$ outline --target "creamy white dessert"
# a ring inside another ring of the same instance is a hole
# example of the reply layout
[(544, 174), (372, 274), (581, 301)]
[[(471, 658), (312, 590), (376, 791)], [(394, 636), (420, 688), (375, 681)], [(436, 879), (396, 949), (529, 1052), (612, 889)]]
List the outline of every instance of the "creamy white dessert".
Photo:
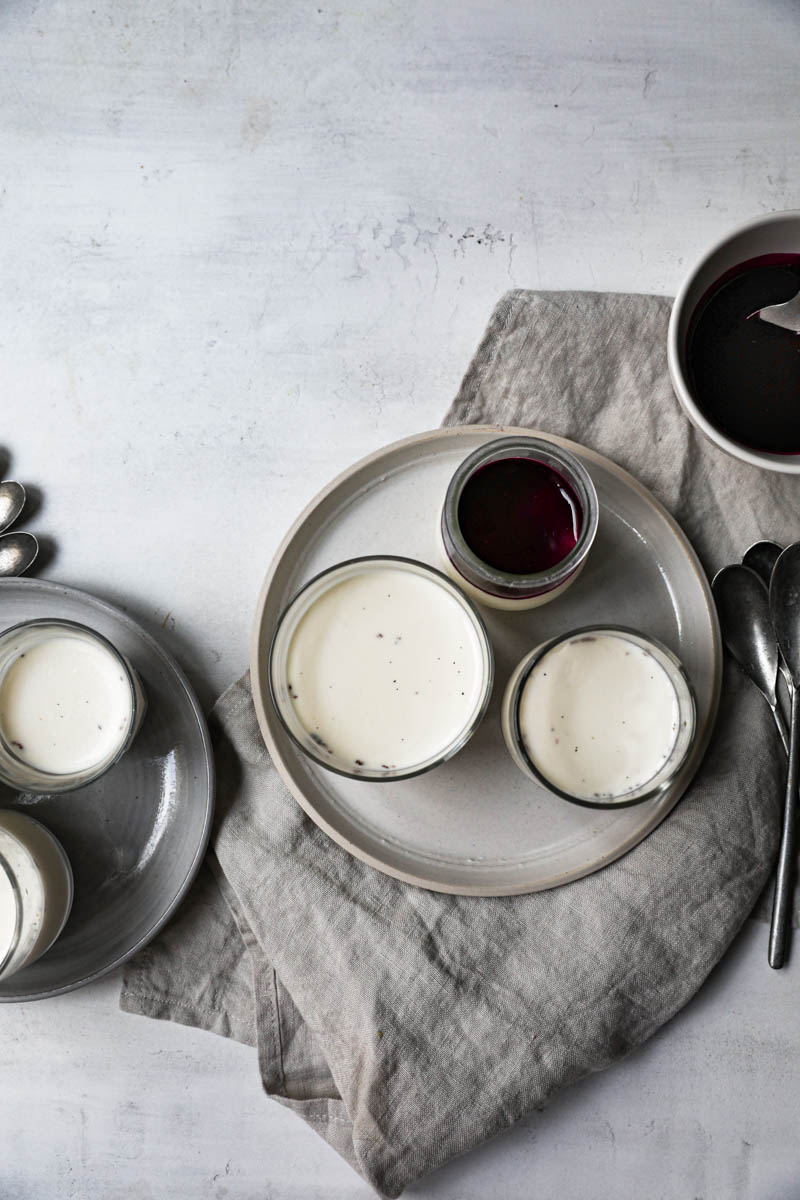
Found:
[(137, 678), (115, 652), (89, 629), (60, 622), (33, 623), (10, 630), (0, 638), (0, 776), (10, 785), (40, 791), (77, 787), (102, 772), (120, 753), (143, 714), (145, 703)]
[[(38, 959), (51, 946), (63, 929), (71, 908), (73, 893), (72, 873), (62, 847), (50, 832), (37, 821), (15, 810), (2, 810), (0, 814), (0, 962), (0, 976), (7, 977)], [(7, 958), (13, 939), (15, 943), (11, 956)], [(13, 937), (19, 920), (18, 936)], [(10, 883), (12, 875), (17, 888)]]
[(60, 775), (86, 770), (114, 755), (129, 732), (132, 714), (132, 695), (130, 685), (117, 659), (100, 642), (56, 633), (21, 653), (13, 662), (0, 684), (0, 732), (22, 761), (51, 774)]
[(321, 761), (352, 774), (409, 771), (438, 758), (462, 738), (483, 711), (491, 681), (491, 653), (481, 624), (462, 596), (444, 580), (423, 568), (382, 560), (344, 569), (344, 578), (333, 577), (312, 600), (293, 629), (285, 660), (285, 682), (291, 713), (312, 742)]
[[(687, 723), (692, 713), (690, 693), (684, 679), (668, 671), (650, 647), (620, 633), (593, 631), (567, 638), (542, 655), (525, 676), (525, 659), (511, 680), (504, 707), (504, 730), (509, 748), (525, 770), (514, 722), (514, 707), (518, 714), (518, 738), (531, 763), (548, 782), (569, 795), (592, 802), (613, 801), (646, 788), (673, 758), (679, 742), (684, 745), (692, 735)], [(524, 679), (517, 701), (519, 679)]]

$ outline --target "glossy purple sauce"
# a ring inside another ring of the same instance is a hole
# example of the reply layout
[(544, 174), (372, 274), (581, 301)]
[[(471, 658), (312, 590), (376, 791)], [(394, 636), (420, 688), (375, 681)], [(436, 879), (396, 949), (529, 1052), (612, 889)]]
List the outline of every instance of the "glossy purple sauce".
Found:
[(473, 553), (490, 566), (508, 573), (526, 575), (542, 572), (557, 565), (576, 545), (583, 522), (582, 508), (574, 490), (564, 477), (545, 463), (522, 457), (500, 459), (478, 468), (465, 484), (459, 501), (458, 520), (462, 535)]
[(751, 448), (786, 454), (800, 453), (800, 335), (760, 320), (755, 314), (759, 309), (791, 299), (800, 289), (800, 254), (771, 254), (748, 260), (731, 269), (706, 293), (693, 314), (687, 338), (686, 357), (690, 386), (697, 405), (712, 423), (731, 438)]

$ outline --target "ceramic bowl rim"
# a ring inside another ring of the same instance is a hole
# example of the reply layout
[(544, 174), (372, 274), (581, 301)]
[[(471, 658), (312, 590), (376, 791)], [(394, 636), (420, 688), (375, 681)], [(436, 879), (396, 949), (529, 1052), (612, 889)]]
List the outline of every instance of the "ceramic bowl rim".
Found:
[[(714, 444), (728, 454), (750, 464), (772, 471), (787, 474), (800, 474), (800, 453), (788, 455), (753, 449), (727, 436), (702, 413), (693, 397), (684, 371), (680, 329), (686, 314), (688, 296), (699, 278), (715, 256), (731, 244), (753, 232), (788, 221), (796, 221), (800, 241), (800, 209), (789, 209), (768, 213), (744, 222), (729, 230), (705, 251), (685, 277), (676, 295), (670, 315), (667, 338), (667, 356), (669, 373), (674, 391), (687, 417)], [(740, 261), (746, 261), (746, 253)]]

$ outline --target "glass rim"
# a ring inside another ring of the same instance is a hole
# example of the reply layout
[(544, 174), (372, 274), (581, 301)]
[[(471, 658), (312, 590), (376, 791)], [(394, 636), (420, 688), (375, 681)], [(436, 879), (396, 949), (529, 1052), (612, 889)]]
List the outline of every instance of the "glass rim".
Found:
[(0, 851), (0, 872), (4, 873), (9, 882), (14, 899), (15, 909), (15, 923), (10, 944), (5, 954), (0, 960), (0, 980), (8, 964), (12, 961), (19, 946), (22, 928), (22, 896), (16, 876), (4, 855)]
[[(55, 790), (58, 782), (80, 777), (80, 783), (74, 786), (85, 786), (98, 780), (117, 763), (131, 745), (136, 732), (139, 704), (132, 671), (124, 657), (105, 636), (89, 626), (66, 618), (44, 617), (16, 623), (0, 631), (0, 642), (10, 635), (26, 629), (47, 626), (73, 629), (99, 642), (110, 652), (123, 670), (131, 694), (131, 717), (125, 738), (112, 758), (95, 774), (90, 767), (84, 772), (56, 773), (34, 765), (19, 757), (8, 743), (0, 725), (0, 742), (8, 755), (21, 766), (53, 781), (54, 787), (43, 788), (39, 785), (26, 785), (25, 790), (35, 794)], [(3, 779), (3, 770), (0, 764), (0, 779)], [(0, 674), (0, 686), (5, 673)]]
[[(334, 774), (359, 782), (390, 783), (419, 776), (449, 760), (467, 744), (483, 720), (491, 698), (495, 674), (493, 649), (484, 620), (477, 606), (455, 582), (437, 568), (420, 560), (405, 556), (378, 554), (351, 557), (322, 570), (304, 584), (292, 597), (281, 611), (271, 637), (267, 661), (267, 682), (271, 701), (283, 729), (295, 746), (307, 757)], [(433, 580), (454, 596), (471, 617), (484, 652), (486, 667), (481, 699), (469, 723), (454, 741), (432, 759), (406, 768), (371, 773), (370, 769), (348, 770), (331, 763), (302, 742), (290, 727), (284, 715), (274, 678), (274, 666), (278, 639), (281, 631), (296, 605), (311, 588), (326, 577), (360, 564), (375, 564), (380, 563), (398, 564), (413, 567), (420, 573), (434, 576)]]
[[(28, 813), (17, 809), (8, 809), (9, 813), (36, 827), (45, 840), (49, 844), (62, 868), (67, 897), (63, 916), (57, 928), (46, 944), (37, 947), (34, 957), (30, 956), (31, 946), (27, 947), (21, 962), (16, 965), (10, 974), (15, 976), (40, 958), (51, 949), (63, 932), (70, 917), (75, 897), (75, 882), (72, 864), (61, 841), (48, 826)], [(9, 838), (40, 880), (43, 905), (40, 923), (33, 941), (36, 945), (45, 921), (48, 901), (45, 879), (47, 868), (40, 867), (38, 855), (26, 842), (23, 834), (13, 829), (4, 828), (0, 823), (0, 832)], [(12, 950), (0, 963), (0, 980), (23, 942), (25, 911), (25, 902), (17, 880), (16, 874), (5, 856), (0, 851), (0, 862), (4, 867), (17, 896), (17, 928)]]
[[(539, 436), (499, 437), (475, 450), (460, 463), (449, 482), (441, 514), (441, 534), (447, 556), (453, 567), (466, 581), (479, 589), (501, 597), (520, 600), (553, 591), (568, 579), (583, 563), (595, 539), (599, 516), (599, 503), (595, 487), (587, 469), (575, 454), (553, 441)], [(575, 546), (553, 566), (539, 572), (523, 575), (503, 571), (488, 564), (471, 549), (460, 528), (458, 513), (462, 493), (468, 481), (481, 466), (510, 457), (532, 458), (562, 473), (578, 495), (584, 521)]]
[[(596, 624), (576, 628), (549, 639), (536, 648), (516, 682), (509, 702), (511, 727), (516, 747), (524, 761), (539, 783), (549, 791), (571, 803), (596, 810), (613, 810), (631, 807), (656, 798), (663, 794), (672, 783), (686, 762), (695, 741), (697, 726), (697, 706), (694, 688), (684, 667), (676, 655), (657, 638), (628, 626), (612, 624)], [(579, 797), (564, 790), (550, 780), (535, 764), (525, 745), (519, 718), (522, 694), (531, 673), (545, 655), (564, 642), (589, 633), (612, 633), (635, 638), (654, 647), (663, 654), (682, 679), (687, 689), (691, 712), (691, 730), (685, 749), (667, 776), (658, 784), (632, 799), (615, 799), (605, 802)]]

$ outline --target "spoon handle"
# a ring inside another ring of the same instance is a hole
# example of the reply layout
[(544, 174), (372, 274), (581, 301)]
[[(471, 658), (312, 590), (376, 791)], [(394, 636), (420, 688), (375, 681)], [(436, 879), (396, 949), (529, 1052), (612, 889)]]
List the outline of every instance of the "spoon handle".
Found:
[(787, 690), (791, 693), (793, 689), (793, 685), (789, 671), (785, 663), (784, 663), (782, 655), (780, 655), (778, 666), (786, 685)]
[(798, 768), (800, 757), (800, 689), (795, 689), (792, 694), (791, 723), (787, 779), (782, 834), (778, 862), (769, 945), (769, 965), (777, 970), (783, 966), (793, 893), (793, 879), (798, 807), (797, 799), (798, 781)]
[(784, 718), (780, 709), (777, 704), (774, 705), (770, 704), (771, 709), (784, 751), (788, 758), (789, 750), (789, 739)]

